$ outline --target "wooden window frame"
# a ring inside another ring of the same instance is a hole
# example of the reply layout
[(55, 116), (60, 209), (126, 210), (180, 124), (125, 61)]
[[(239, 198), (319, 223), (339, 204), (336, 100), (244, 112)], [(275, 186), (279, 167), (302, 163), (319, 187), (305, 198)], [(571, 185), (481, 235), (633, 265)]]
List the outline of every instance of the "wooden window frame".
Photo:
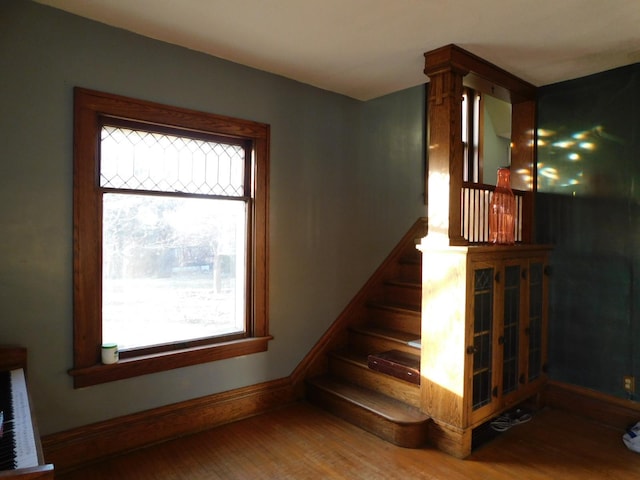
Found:
[[(74, 219), (73, 299), (74, 363), (69, 372), (74, 380), (74, 388), (83, 387), (217, 360), (266, 351), (271, 337), (268, 332), (268, 203), (270, 126), (266, 124), (139, 100), (77, 87), (74, 91), (74, 181), (73, 185)], [(123, 358), (115, 364), (101, 365), (102, 324), (102, 250), (102, 192), (99, 186), (99, 167), (100, 131), (103, 117), (128, 120), (189, 131), (245, 140), (251, 145), (252, 167), (249, 252), (250, 286), (247, 291), (249, 323), (246, 337), (237, 339), (218, 338), (211, 343), (176, 344), (174, 349)]]

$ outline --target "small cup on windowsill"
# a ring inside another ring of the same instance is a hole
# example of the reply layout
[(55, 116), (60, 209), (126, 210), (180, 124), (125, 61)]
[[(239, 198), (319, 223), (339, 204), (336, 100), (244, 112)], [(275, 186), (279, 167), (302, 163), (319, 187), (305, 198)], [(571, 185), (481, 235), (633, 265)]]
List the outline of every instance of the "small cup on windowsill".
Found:
[(106, 365), (111, 364), (117, 363), (119, 359), (118, 347), (116, 343), (104, 343), (101, 348), (101, 357), (102, 363)]

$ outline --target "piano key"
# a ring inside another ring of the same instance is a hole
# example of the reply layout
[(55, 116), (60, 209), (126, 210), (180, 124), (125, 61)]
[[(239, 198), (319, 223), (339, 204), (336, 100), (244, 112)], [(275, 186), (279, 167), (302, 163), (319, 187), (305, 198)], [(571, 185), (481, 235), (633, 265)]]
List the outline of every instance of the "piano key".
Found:
[(23, 369), (11, 370), (11, 394), (14, 424), (13, 428), (15, 459), (16, 468), (22, 468), (36, 466), (38, 465), (38, 459), (33, 426), (31, 420), (31, 414)]
[(26, 349), (19, 347), (0, 347), (0, 409), (3, 413), (4, 419), (4, 435), (0, 436), (0, 478), (33, 478), (53, 480), (54, 476), (54, 469), (52, 464), (45, 464), (43, 457), (34, 417), (31, 410), (29, 395), (26, 383), (24, 370), (26, 366)]

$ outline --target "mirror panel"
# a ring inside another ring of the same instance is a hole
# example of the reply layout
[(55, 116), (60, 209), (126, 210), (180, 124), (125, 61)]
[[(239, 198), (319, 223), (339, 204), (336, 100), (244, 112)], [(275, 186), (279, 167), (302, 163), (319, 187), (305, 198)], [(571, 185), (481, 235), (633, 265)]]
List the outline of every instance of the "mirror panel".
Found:
[(481, 158), (483, 184), (496, 185), (497, 181), (497, 171), (499, 167), (511, 166), (511, 104), (505, 101), (489, 95), (483, 95), (481, 103), (483, 105), (482, 112), (483, 118)]

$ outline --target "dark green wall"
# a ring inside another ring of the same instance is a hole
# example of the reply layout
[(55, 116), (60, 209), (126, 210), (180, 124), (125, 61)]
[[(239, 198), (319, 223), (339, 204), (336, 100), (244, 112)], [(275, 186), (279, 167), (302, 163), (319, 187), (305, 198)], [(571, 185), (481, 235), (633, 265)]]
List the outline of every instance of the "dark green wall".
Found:
[[(24, 344), (29, 350), (29, 374), (41, 433), (45, 434), (290, 375), (408, 229), (426, 211), (423, 204), (424, 122), (424, 88), (419, 86), (365, 103), (194, 51), (146, 38), (25, 0), (1, 0), (0, 5), (0, 311), (0, 343)], [(270, 331), (274, 338), (266, 352), (74, 390), (67, 371), (72, 365), (72, 93), (76, 86), (271, 124), (269, 291)]]
[(640, 63), (595, 75), (540, 88), (539, 109), (540, 144), (538, 151), (539, 173), (539, 194), (537, 200), (537, 236), (539, 241), (554, 244), (551, 298), (550, 348), (550, 374), (553, 379), (579, 385), (621, 397), (637, 399), (637, 395), (629, 397), (622, 387), (622, 375), (632, 375), (640, 379)]

